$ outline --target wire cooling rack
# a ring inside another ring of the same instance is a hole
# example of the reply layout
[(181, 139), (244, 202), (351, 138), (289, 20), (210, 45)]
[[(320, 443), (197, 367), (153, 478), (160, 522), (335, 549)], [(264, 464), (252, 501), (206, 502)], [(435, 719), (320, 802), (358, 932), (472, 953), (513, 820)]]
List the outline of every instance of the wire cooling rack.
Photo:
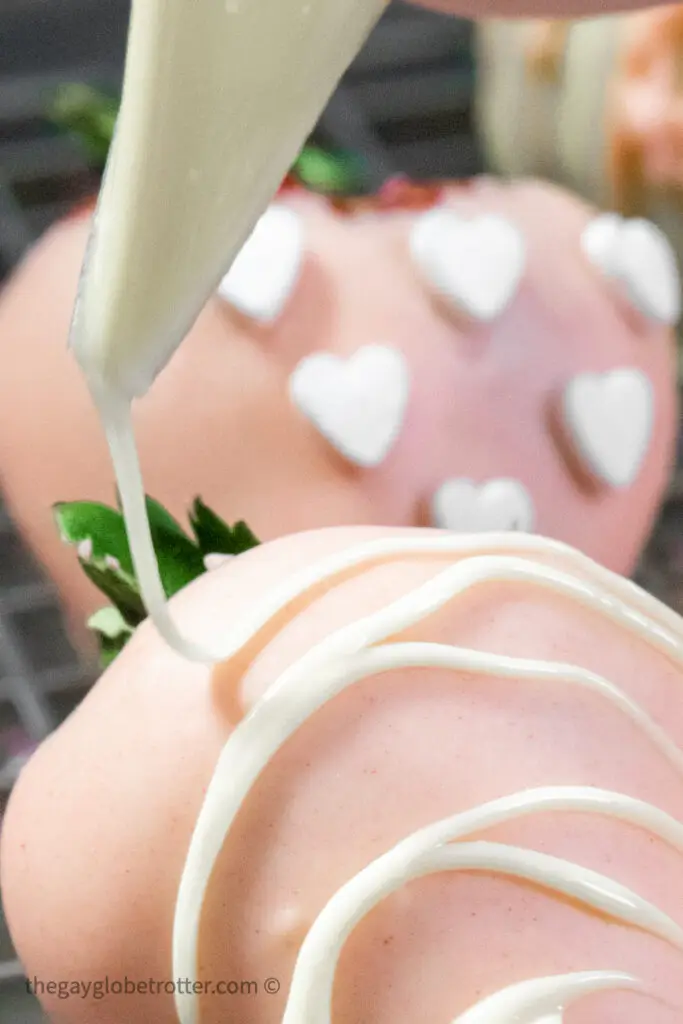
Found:
[[(43, 117), (48, 97), (59, 84), (77, 81), (116, 91), (120, 84), (128, 14), (128, 0), (2, 0), (0, 11), (0, 283), (38, 236), (80, 199), (92, 193), (95, 180), (84, 153), (74, 141), (56, 132)], [(481, 168), (471, 124), (473, 69), (469, 24), (393, 3), (323, 113), (316, 134), (323, 141), (364, 155), (370, 189), (398, 172), (417, 178), (470, 176)], [(66, 638), (55, 593), (23, 545), (0, 500), (0, 812), (20, 768), (31, 750), (78, 704), (91, 681)], [(26, 982), (0, 915), (0, 1024), (30, 1024), (43, 1020), (37, 1002), (27, 994)]]

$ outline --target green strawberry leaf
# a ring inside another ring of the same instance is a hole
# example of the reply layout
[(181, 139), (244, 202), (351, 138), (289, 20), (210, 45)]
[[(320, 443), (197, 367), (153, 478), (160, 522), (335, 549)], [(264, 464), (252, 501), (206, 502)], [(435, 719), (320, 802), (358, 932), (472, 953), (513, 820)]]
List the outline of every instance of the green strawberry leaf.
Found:
[[(233, 554), (240, 554), (260, 545), (261, 543), (245, 522), (240, 520), (232, 526), (233, 548)], [(220, 554), (225, 552), (216, 552)]]
[(111, 640), (105, 637), (99, 638), (100, 656), (100, 665), (103, 671), (111, 665), (126, 645), (127, 640)]
[(90, 629), (97, 634), (100, 650), (100, 662), (103, 669), (112, 663), (131, 638), (133, 631), (115, 607), (108, 606), (101, 609), (89, 618), (87, 625)]
[[(86, 575), (113, 605), (102, 609), (89, 620), (88, 625), (98, 636), (102, 666), (110, 664), (127, 643), (133, 631), (147, 616), (134, 570), (122, 510), (91, 502), (62, 502), (54, 506), (55, 519), (63, 540), (77, 548), (79, 562)], [(237, 555), (258, 545), (259, 541), (243, 520), (230, 527), (198, 497), (192, 505), (190, 520), (194, 538), (188, 535), (174, 517), (157, 501), (147, 496), (146, 501), (154, 547), (165, 592), (169, 598), (206, 571), (204, 559), (207, 554)]]
[(123, 515), (118, 511), (102, 504), (93, 502), (61, 502), (53, 506), (53, 512), (61, 537), (66, 543), (77, 546), (81, 545), (92, 548), (87, 555), (80, 555), (84, 561), (102, 561), (108, 556), (116, 559), (124, 573), (130, 576), (134, 575), (132, 560)]
[(112, 140), (119, 107), (119, 100), (82, 83), (73, 83), (62, 86), (54, 95), (48, 109), (48, 117), (59, 129), (75, 137), (83, 147), (88, 157), (97, 168), (104, 168)]
[[(203, 554), (170, 513), (156, 500), (146, 495), (147, 512), (161, 579), (166, 597), (169, 598), (204, 572)], [(120, 495), (117, 490), (117, 507), (121, 509)]]
[(244, 521), (239, 521), (232, 528), (218, 516), (198, 497), (194, 501), (190, 515), (190, 523), (203, 556), (211, 554), (238, 555), (256, 546), (260, 543)]
[(87, 561), (83, 559), (78, 559), (85, 574), (91, 581), (113, 604), (127, 624), (133, 629), (145, 620), (147, 613), (140, 595), (138, 584), (136, 578), (125, 573), (116, 563), (107, 564), (103, 561)]
[(100, 609), (89, 618), (87, 624), (88, 628), (99, 634), (111, 640), (117, 640), (121, 635), (131, 636), (134, 630), (125, 622), (118, 609), (112, 606), (107, 606)]
[(151, 528), (153, 533), (157, 530), (161, 532), (165, 532), (175, 534), (185, 539), (188, 543), (192, 544), (191, 540), (178, 522), (161, 504), (151, 497), (146, 496), (147, 511)]
[(206, 571), (201, 551), (188, 539), (167, 531), (161, 530), (157, 527), (153, 532), (153, 539), (161, 578), (166, 596), (169, 598)]
[(157, 555), (159, 569), (166, 596), (170, 598), (185, 586), (205, 572), (203, 553), (197, 545), (183, 530), (174, 518), (155, 500), (147, 497), (147, 508), (155, 551)]
[(328, 193), (348, 193), (362, 190), (364, 175), (363, 165), (359, 158), (348, 154), (332, 154), (318, 147), (309, 145), (304, 147), (292, 168), (292, 173), (306, 186), (317, 192)]

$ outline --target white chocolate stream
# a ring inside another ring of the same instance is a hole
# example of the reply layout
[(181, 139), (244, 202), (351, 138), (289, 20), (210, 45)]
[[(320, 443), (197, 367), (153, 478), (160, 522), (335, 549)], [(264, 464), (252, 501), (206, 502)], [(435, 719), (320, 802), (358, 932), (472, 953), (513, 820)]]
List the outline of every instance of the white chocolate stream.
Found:
[[(283, 587), (271, 592), (258, 611), (231, 630), (227, 648), (235, 655), (296, 598), (306, 594), (314, 601), (316, 587), (350, 571), (417, 556), (448, 563), (442, 572), (382, 610), (333, 633), (282, 673), (231, 734), (221, 752), (192, 836), (178, 894), (173, 937), (173, 974), (196, 979), (201, 911), (213, 868), (234, 820), (255, 781), (284, 742), (321, 706), (355, 682), (400, 668), (447, 668), (476, 676), (529, 680), (582, 686), (601, 696), (634, 722), (668, 761), (683, 772), (683, 754), (661, 727), (614, 683), (577, 666), (496, 655), (442, 644), (385, 642), (475, 587), (502, 581), (522, 582), (579, 603), (666, 654), (683, 672), (683, 621), (649, 595), (558, 542), (518, 534), (469, 536), (429, 533), (412, 537), (386, 538), (347, 549), (290, 578)], [(683, 854), (683, 824), (648, 803), (621, 794), (584, 786), (555, 786), (511, 794), (431, 825), (405, 839), (354, 877), (331, 898), (302, 943), (282, 1024), (332, 1024), (331, 996), (336, 966), (344, 944), (356, 925), (386, 896), (415, 878), (442, 871), (495, 871), (563, 894), (606, 917), (656, 936), (683, 951), (683, 929), (663, 912), (614, 880), (561, 858), (499, 843), (464, 840), (497, 824), (544, 811), (593, 813), (609, 816), (648, 831)], [(639, 979), (609, 969), (525, 981), (487, 998), (458, 1018), (454, 1024), (561, 1024), (565, 1008), (579, 998), (601, 990), (639, 988)], [(199, 1024), (198, 1002), (194, 994), (176, 994), (176, 1008), (181, 1024)], [(532, 560), (534, 555), (554, 558), (556, 567)]]
[(86, 255), (69, 342), (84, 373), (107, 434), (144, 605), (165, 641), (188, 659), (207, 662), (221, 660), (222, 652), (206, 651), (180, 634), (169, 617), (150, 534), (131, 420), (131, 402), (145, 393), (175, 352), (251, 232), (296, 157), (336, 85), (385, 8), (389, 0), (133, 0), (122, 101)]

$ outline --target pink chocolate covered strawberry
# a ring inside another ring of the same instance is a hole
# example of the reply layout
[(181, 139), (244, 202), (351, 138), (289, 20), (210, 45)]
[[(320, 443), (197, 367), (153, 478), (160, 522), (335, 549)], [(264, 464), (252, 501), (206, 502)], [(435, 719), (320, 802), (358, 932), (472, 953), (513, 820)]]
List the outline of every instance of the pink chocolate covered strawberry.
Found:
[[(456, 531), (522, 530), (567, 541), (614, 570), (630, 572), (640, 554), (668, 479), (677, 424), (672, 324), (678, 315), (679, 287), (675, 264), (661, 235), (646, 222), (600, 216), (567, 193), (532, 181), (509, 186), (487, 178), (466, 183), (419, 186), (394, 181), (375, 198), (352, 201), (316, 195), (290, 183), (270, 206), (190, 334), (135, 415), (147, 490), (180, 518), (196, 493), (229, 522), (245, 518), (264, 541), (295, 530), (344, 524), (444, 527)], [(55, 538), (50, 508), (58, 500), (112, 501), (112, 477), (105, 441), (86, 386), (65, 343), (89, 224), (84, 216), (58, 225), (34, 248), (7, 287), (0, 302), (0, 330), (4, 368), (0, 383), (0, 481), (17, 521), (62, 592), (74, 624), (96, 608), (95, 592), (79, 572), (73, 553)]]

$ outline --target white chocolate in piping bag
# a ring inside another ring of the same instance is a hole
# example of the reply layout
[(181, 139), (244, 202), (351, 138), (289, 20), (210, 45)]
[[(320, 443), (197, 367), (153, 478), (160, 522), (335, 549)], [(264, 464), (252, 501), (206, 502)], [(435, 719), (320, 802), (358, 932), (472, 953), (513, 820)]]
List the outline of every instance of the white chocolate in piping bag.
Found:
[(131, 418), (131, 402), (144, 394), (170, 359), (225, 274), (282, 181), (334, 89), (388, 3), (381, 0), (133, 0), (121, 108), (85, 260), (69, 343), (86, 377), (106, 428), (144, 604), (165, 639), (179, 652), (197, 661), (221, 660), (180, 637), (168, 615), (149, 530)]

